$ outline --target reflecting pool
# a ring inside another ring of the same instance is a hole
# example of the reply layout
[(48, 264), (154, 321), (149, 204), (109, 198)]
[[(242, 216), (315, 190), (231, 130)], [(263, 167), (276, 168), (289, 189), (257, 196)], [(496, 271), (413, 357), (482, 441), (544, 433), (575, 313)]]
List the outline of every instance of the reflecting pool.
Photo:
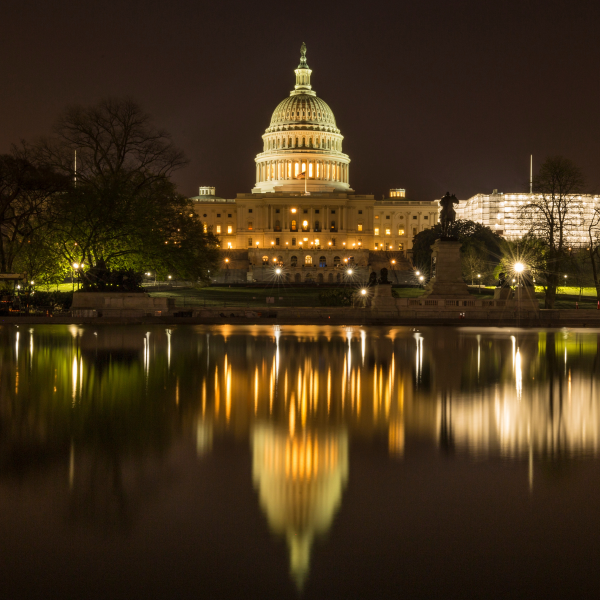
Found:
[(555, 330), (261, 326), (40, 326), (0, 327), (0, 581), (5, 598), (424, 598), (597, 597), (600, 583), (597, 564), (600, 526), (600, 332)]

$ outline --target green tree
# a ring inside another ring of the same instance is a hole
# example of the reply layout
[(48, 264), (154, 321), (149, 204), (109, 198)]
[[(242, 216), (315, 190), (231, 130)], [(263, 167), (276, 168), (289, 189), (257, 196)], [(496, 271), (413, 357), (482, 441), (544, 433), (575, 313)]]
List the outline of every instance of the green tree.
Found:
[(583, 219), (583, 206), (578, 196), (586, 183), (581, 170), (570, 160), (561, 156), (548, 157), (533, 180), (533, 194), (528, 202), (519, 209), (519, 218), (523, 227), (531, 235), (542, 241), (546, 248), (544, 275), (545, 281), (545, 308), (554, 308), (557, 290), (564, 268), (569, 240), (581, 227)]
[(85, 265), (82, 275), (85, 281), (92, 277), (89, 267), (95, 267), (95, 272), (134, 269), (141, 271), (149, 269), (173, 271), (179, 277), (208, 279), (208, 270), (217, 266), (217, 237), (204, 232), (191, 203), (178, 193), (170, 178), (174, 171), (188, 163), (166, 132), (154, 126), (150, 116), (134, 101), (127, 99), (107, 99), (92, 107), (71, 106), (58, 119), (52, 137), (40, 140), (35, 146), (35, 155), (41, 163), (69, 178), (72, 183), (67, 193), (61, 194), (52, 205), (54, 230), (59, 239), (59, 252), (68, 264), (77, 263)]
[[(474, 272), (491, 272), (494, 266), (499, 260), (502, 239), (488, 227), (473, 221), (465, 220), (457, 220), (450, 227), (449, 234), (455, 237), (463, 244), (461, 251), (464, 256), (467, 251), (471, 254), (479, 254), (481, 259), (478, 265), (483, 265), (487, 268)], [(436, 240), (440, 238), (442, 233), (440, 224), (436, 224), (433, 228), (424, 230), (413, 237), (413, 263), (422, 272), (428, 273), (431, 259), (431, 247)]]
[[(42, 229), (47, 226), (49, 216), (48, 209), (52, 199), (65, 190), (67, 181), (48, 168), (35, 163), (26, 151), (14, 148), (10, 154), (0, 155), (0, 273), (12, 273), (16, 268), (23, 269), (23, 257), (18, 261), (18, 256), (31, 250), (31, 240)], [(17, 267), (15, 260), (21, 264)]]

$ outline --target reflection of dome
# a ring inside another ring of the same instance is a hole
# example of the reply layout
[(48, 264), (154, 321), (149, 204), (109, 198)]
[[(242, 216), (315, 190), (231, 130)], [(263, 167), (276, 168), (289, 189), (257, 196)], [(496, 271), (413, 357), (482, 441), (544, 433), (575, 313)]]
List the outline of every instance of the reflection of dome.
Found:
[(286, 535), (290, 552), (290, 570), (300, 588), (309, 572), (310, 550), (314, 536), (326, 533), (341, 502), (342, 493), (347, 479), (348, 465), (348, 440), (344, 430), (320, 432), (300, 432), (291, 437), (286, 430), (278, 430), (274, 425), (262, 424), (255, 428), (253, 436), (253, 474), (254, 484), (258, 491), (261, 505), (267, 516), (271, 530), (278, 535)]
[(273, 113), (270, 124), (263, 136), (263, 152), (256, 156), (256, 184), (253, 193), (288, 191), (319, 191), (323, 192), (350, 191), (349, 180), (349, 157), (342, 152), (342, 136), (337, 126), (332, 110), (324, 101), (317, 97), (310, 83), (312, 71), (306, 63), (306, 46), (302, 44), (300, 65), (295, 69), (296, 84), (289, 97), (280, 102)]

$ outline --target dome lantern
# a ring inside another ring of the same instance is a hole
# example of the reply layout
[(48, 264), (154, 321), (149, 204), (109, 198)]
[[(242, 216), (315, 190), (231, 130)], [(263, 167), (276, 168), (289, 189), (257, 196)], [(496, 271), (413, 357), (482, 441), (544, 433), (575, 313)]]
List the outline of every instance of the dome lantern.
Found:
[(306, 51), (307, 49), (305, 43), (302, 42), (300, 63), (295, 71), (296, 77), (296, 81), (295, 90), (290, 93), (290, 95), (305, 94), (313, 96), (316, 96), (316, 92), (312, 91), (312, 87), (310, 84), (310, 78), (312, 71), (307, 64), (306, 59)]

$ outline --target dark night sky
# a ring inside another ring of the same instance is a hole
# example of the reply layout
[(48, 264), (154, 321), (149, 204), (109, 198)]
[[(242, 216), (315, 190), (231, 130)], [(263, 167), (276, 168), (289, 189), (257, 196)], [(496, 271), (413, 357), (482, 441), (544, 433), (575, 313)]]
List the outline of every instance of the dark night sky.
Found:
[(58, 112), (69, 103), (94, 103), (103, 97), (130, 95), (139, 101), (171, 134), (190, 159), (189, 166), (175, 175), (182, 192), (193, 195), (198, 185), (216, 185), (218, 194), (232, 198), (237, 192), (249, 192), (254, 183), (254, 159), (275, 106), (292, 90), (301, 41), (307, 43), (314, 90), (331, 106), (344, 137), (344, 150), (351, 156), (351, 183), (356, 192), (382, 194), (392, 187), (405, 187), (412, 199), (431, 200), (449, 190), (464, 198), (478, 192), (523, 190), (528, 181), (529, 153), (534, 154), (534, 168), (548, 154), (564, 154), (580, 165), (586, 173), (591, 191), (600, 191), (600, 144), (598, 111), (600, 95), (599, 1), (518, 1), (324, 2), (320, 3), (268, 2), (253, 3), (129, 0), (32, 2), (4, 0), (0, 5), (1, 90), (0, 95), (0, 153), (8, 150), (11, 143), (48, 132)]

